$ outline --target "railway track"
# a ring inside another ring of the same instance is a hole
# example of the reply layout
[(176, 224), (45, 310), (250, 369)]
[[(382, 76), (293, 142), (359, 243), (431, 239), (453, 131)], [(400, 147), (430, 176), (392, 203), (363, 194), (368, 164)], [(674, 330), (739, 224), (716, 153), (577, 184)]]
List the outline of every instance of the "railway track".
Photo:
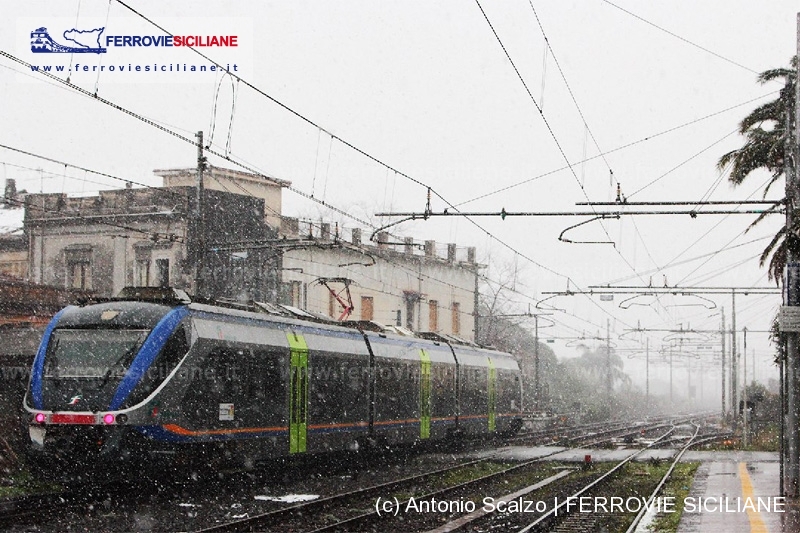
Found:
[[(387, 522), (386, 517), (380, 517), (375, 508), (378, 498), (397, 495), (396, 505), (407, 505), (412, 494), (418, 502), (430, 500), (463, 501), (477, 494), (504, 494), (513, 489), (506, 497), (518, 498), (528, 494), (551, 490), (554, 484), (561, 486), (582, 478), (582, 470), (563, 467), (558, 471), (544, 471), (542, 464), (551, 456), (560, 452), (560, 448), (552, 453), (512, 466), (500, 463), (502, 449), (480, 458), (392, 481), (371, 486), (320, 499), (287, 506), (267, 512), (250, 516), (195, 531), (332, 531), (377, 530), (394, 531), (393, 526), (383, 529)], [(122, 495), (119, 490), (96, 487), (92, 490), (74, 490), (23, 497), (0, 502), (0, 530), (16, 524), (46, 523), (56, 510), (60, 516), (70, 510), (84, 515), (87, 510), (98, 509), (115, 493), (114, 501), (126, 501), (131, 495)], [(407, 520), (402, 526), (396, 526), (398, 531), (434, 529), (442, 524), (422, 519), (416, 526)], [(468, 527), (474, 517), (466, 520), (461, 528)], [(209, 517), (212, 523), (220, 518)], [(595, 469), (605, 469), (605, 464)], [(667, 432), (661, 438), (666, 440)]]
[[(560, 533), (590, 533), (596, 530), (598, 523), (607, 518), (610, 513), (604, 512), (587, 514), (580, 512), (580, 506), (570, 506), (569, 501), (581, 501), (580, 498), (591, 498), (597, 495), (597, 491), (614, 480), (614, 476), (626, 465), (646, 450), (642, 450), (629, 456), (604, 475), (570, 495), (559, 505), (554, 505), (552, 509), (524, 527), (519, 529), (518, 533), (538, 533), (548, 531), (552, 531)], [(692, 446), (697, 443), (697, 436), (700, 426), (696, 427), (695, 433), (688, 442), (674, 457), (669, 468), (660, 480), (646, 501), (638, 504), (640, 508), (626, 530), (627, 533), (632, 533), (651, 507), (674, 470), (684, 453)]]
[[(302, 531), (318, 533), (340, 531), (448, 531), (469, 527), (472, 522), (482, 519), (484, 515), (474, 503), (474, 498), (512, 487), (515, 491), (491, 502), (499, 507), (532, 493), (550, 488), (566, 479), (575, 479), (570, 484), (585, 483), (587, 478), (597, 478), (597, 470), (603, 470), (606, 466), (598, 465), (595, 470), (582, 470), (578, 468), (562, 467), (555, 471), (545, 463), (546, 459), (556, 452), (460, 482), (429, 490), (419, 490), (427, 483), (426, 478), (431, 475), (440, 476), (455, 471), (450, 468), (356, 491), (288, 508), (201, 531)], [(406, 513), (406, 509), (435, 504), (439, 502), (435, 513)], [(442, 514), (442, 504), (451, 508)], [(452, 514), (454, 523), (447, 522), (447, 517)], [(630, 455), (629, 460), (642, 451)], [(479, 464), (479, 460), (465, 464)], [(400, 498), (392, 494), (404, 494)], [(665, 432), (663, 438), (670, 432)]]
[[(412, 494), (424, 487), (423, 495), (414, 498), (421, 500), (428, 498), (439, 498), (448, 493), (476, 486), (489, 480), (496, 480), (516, 472), (523, 472), (533, 465), (540, 464), (548, 457), (561, 451), (557, 450), (544, 456), (512, 466), (505, 466), (497, 461), (498, 451), (489, 456), (394, 481), (375, 485), (275, 510), (270, 512), (199, 530), (197, 532), (268, 531), (322, 531), (351, 530), (369, 523), (374, 515), (379, 518), (377, 511), (379, 499), (392, 494)], [(452, 478), (469, 477), (467, 481), (452, 484)], [(338, 518), (346, 513), (348, 517)], [(409, 498), (402, 500), (407, 503)]]

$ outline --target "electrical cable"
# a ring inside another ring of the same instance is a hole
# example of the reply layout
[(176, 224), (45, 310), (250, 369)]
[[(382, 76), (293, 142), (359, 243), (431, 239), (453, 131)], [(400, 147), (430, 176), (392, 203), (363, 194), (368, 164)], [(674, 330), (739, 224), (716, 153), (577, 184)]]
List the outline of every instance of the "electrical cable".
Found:
[(608, 0), (602, 0), (606, 3), (631, 16), (663, 32), (705, 52), (724, 61), (734, 65), (754, 74), (759, 74), (758, 72), (726, 57), (691, 41), (675, 33), (647, 20), (640, 16)]
[[(582, 164), (612, 153), (626, 149), (689, 126), (738, 108), (779, 93), (779, 91), (773, 91), (766, 94), (690, 121), (657, 133), (620, 146), (606, 152), (585, 159), (574, 164)], [(568, 166), (564, 166), (501, 188), (493, 187), (492, 191), (458, 203), (455, 205), (459, 207), (477, 200), (492, 196), (551, 175), (568, 169)]]

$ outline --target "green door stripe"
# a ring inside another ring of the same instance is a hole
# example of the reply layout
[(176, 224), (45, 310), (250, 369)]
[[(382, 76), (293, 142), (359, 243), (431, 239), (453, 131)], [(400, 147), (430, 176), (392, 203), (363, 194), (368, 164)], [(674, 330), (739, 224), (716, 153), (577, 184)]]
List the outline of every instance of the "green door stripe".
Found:
[(307, 436), (308, 388), (308, 348), (304, 336), (288, 330), (287, 337), (290, 348), (290, 365), (289, 418), (290, 425), (289, 438), (289, 453), (301, 453), (306, 451)]
[(488, 377), (488, 431), (496, 431), (496, 400), (497, 392), (496, 388), (497, 382), (497, 375), (495, 366), (491, 358), (488, 358), (488, 367), (489, 365)]
[(419, 400), (420, 422), (420, 439), (427, 439), (430, 437), (431, 415), (431, 387), (432, 383), (431, 374), (431, 362), (430, 357), (424, 349), (420, 349), (420, 391)]

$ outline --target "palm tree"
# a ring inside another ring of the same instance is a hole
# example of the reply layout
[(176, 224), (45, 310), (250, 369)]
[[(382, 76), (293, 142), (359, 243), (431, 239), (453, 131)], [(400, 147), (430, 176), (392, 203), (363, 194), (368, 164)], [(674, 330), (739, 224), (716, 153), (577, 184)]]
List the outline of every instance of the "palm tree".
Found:
[[(731, 165), (729, 181), (736, 186), (740, 185), (748, 175), (758, 169), (765, 169), (772, 175), (764, 190), (764, 198), (771, 186), (788, 172), (793, 173), (795, 169), (793, 150), (795, 143), (794, 121), (795, 111), (795, 86), (797, 58), (793, 57), (791, 61), (791, 68), (782, 68), (767, 70), (758, 76), (759, 83), (763, 84), (776, 80), (784, 79), (784, 85), (777, 98), (755, 109), (739, 123), (739, 132), (746, 138), (743, 146), (725, 154), (719, 160), (717, 166), (720, 171)], [(798, 236), (799, 224), (788, 232), (785, 226), (781, 228), (764, 250), (760, 258), (761, 267), (769, 260), (768, 274), (770, 279), (780, 280), (787, 257), (787, 250), (791, 248), (793, 254), (800, 254), (800, 240)], [(785, 197), (781, 202), (773, 206), (755, 220), (750, 227), (757, 225), (767, 214), (778, 211), (787, 202)]]

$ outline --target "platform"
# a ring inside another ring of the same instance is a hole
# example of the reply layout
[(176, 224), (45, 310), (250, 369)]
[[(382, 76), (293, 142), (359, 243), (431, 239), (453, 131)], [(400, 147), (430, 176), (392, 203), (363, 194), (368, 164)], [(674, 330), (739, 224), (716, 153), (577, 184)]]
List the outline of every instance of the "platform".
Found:
[(741, 533), (796, 533), (800, 532), (800, 507), (779, 497), (779, 466), (777, 454), (758, 452), (692, 452), (683, 458), (688, 461), (700, 461), (687, 501), (691, 505), (690, 512), (684, 511), (678, 529), (679, 533), (732, 532)]
[[(779, 498), (779, 469), (778, 454), (770, 452), (715, 451), (687, 451), (682, 458), (682, 462), (700, 462), (687, 499), (688, 507), (681, 517), (678, 533), (766, 533), (800, 533), (800, 504)], [(485, 452), (472, 457), (493, 456), (504, 461), (523, 461), (539, 458), (556, 461), (581, 462), (590, 454), (593, 462), (620, 461), (632, 453), (631, 449), (571, 449), (554, 446), (512, 446), (501, 450), (499, 454)], [(651, 449), (637, 457), (637, 461), (656, 459), (667, 460), (677, 454), (677, 449)], [(641, 532), (646, 530), (647, 524), (642, 524)]]

